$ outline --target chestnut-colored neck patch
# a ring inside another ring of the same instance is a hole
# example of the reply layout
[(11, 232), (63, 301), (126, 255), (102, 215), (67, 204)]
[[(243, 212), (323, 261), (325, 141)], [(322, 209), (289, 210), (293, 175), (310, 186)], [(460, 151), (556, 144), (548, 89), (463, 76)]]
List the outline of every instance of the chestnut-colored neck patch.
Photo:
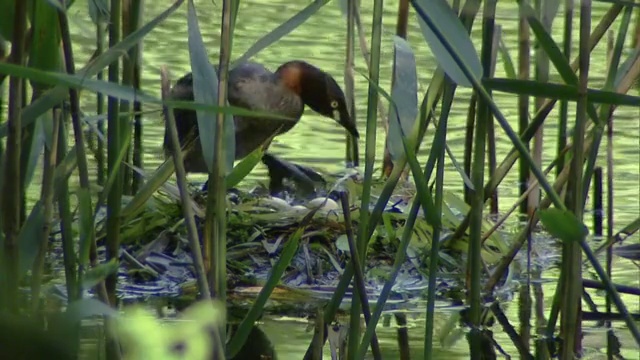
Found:
[(303, 74), (304, 70), (297, 64), (293, 63), (290, 63), (278, 69), (278, 73), (281, 80), (284, 85), (296, 94), (301, 95), (302, 89)]

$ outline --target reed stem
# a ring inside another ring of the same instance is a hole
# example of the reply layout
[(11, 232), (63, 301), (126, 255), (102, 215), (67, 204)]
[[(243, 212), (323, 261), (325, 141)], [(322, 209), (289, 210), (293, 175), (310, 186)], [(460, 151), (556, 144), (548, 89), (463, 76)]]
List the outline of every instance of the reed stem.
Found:
[[(3, 288), (0, 307), (12, 313), (18, 313), (19, 255), (18, 237), (21, 225), (20, 215), (22, 211), (21, 196), (21, 168), (20, 163), (22, 147), (22, 112), (24, 80), (18, 77), (11, 76), (9, 82), (9, 94), (7, 128), (7, 136), (5, 154), (5, 161), (1, 176), (3, 176), (1, 211), (4, 235)], [(15, 5), (15, 11), (13, 31), (12, 48), (8, 61), (19, 66), (24, 64), (26, 52), (25, 45), (25, 39), (27, 20), (27, 1), (17, 1)]]
[[(379, 82), (382, 26), (383, 8), (383, 0), (374, 0), (373, 10), (371, 42), (371, 58), (369, 70), (369, 78), (372, 82), (368, 88), (366, 134), (364, 185), (361, 200), (359, 224), (357, 240), (359, 254), (362, 259), (366, 259), (366, 250), (368, 237), (364, 235), (368, 233), (370, 215), (369, 210), (371, 194), (371, 186), (375, 161), (377, 122), (377, 108), (379, 100), (377, 87)], [(349, 328), (350, 334), (348, 342), (348, 354), (352, 358), (357, 352), (360, 341), (360, 318), (361, 308), (357, 299), (359, 295), (357, 287), (355, 289), (355, 295), (352, 301), (351, 307)]]

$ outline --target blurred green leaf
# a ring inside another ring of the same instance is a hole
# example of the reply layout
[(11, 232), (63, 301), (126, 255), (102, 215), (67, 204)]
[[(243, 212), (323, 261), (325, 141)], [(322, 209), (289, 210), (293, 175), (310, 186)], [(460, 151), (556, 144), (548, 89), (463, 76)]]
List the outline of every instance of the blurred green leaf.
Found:
[(578, 220), (574, 214), (569, 211), (556, 208), (548, 208), (550, 209), (540, 210), (538, 214), (544, 226), (550, 234), (565, 242), (576, 241), (581, 241), (588, 233), (588, 229), (582, 222)]
[[(216, 72), (210, 63), (208, 57), (198, 24), (195, 6), (193, 0), (189, 0), (188, 5), (188, 41), (191, 67), (193, 78), (193, 88), (194, 100), (206, 104), (217, 104), (218, 98), (218, 78)], [(209, 172), (213, 171), (215, 151), (216, 125), (217, 121), (215, 113), (205, 111), (197, 111), (199, 138), (202, 148), (203, 156), (208, 168)], [(224, 122), (227, 169), (232, 169), (235, 156), (235, 125), (232, 118), (226, 117)]]
[(65, 12), (72, 7), (73, 4), (75, 4), (75, 0), (45, 0), (45, 1), (56, 9), (58, 9), (63, 12)]
[(110, 18), (109, 3), (105, 0), (89, 0), (88, 5), (89, 14), (91, 19), (93, 23), (97, 25), (98, 23), (102, 24), (106, 24)]
[(20, 231), (18, 239), (19, 249), (19, 275), (21, 279), (32, 266), (41, 245), (42, 233), (44, 226), (44, 207), (41, 200), (37, 200)]
[(313, 15), (330, 0), (315, 0), (305, 8), (264, 36), (257, 41), (239, 58), (232, 62), (230, 68), (234, 67), (238, 64), (246, 61), (264, 49), (273, 44), (297, 28), (309, 18)]
[[(393, 160), (397, 161), (403, 153), (402, 134), (409, 134), (414, 126), (418, 113), (417, 84), (416, 62), (414, 54), (409, 43), (404, 39), (398, 36), (394, 36), (394, 83), (391, 93), (391, 97), (397, 106), (391, 106), (389, 111), (388, 118), (389, 127), (388, 144), (390, 154)], [(400, 121), (395, 121), (397, 117)]]
[(85, 273), (82, 280), (82, 289), (89, 289), (93, 287), (102, 281), (108, 276), (117, 272), (119, 264), (116, 258), (111, 258), (108, 262), (100, 264), (92, 268)]
[[(112, 334), (117, 336), (124, 351), (129, 359), (158, 359), (167, 360), (190, 359), (224, 359), (224, 344), (220, 344), (220, 335), (216, 332), (226, 323), (225, 305), (215, 301), (208, 301), (202, 300), (188, 307), (179, 317), (180, 321), (174, 321), (168, 323), (149, 315), (148, 310), (139, 304), (124, 309), (124, 316), (119, 316), (112, 328)], [(184, 345), (180, 352), (176, 352), (176, 344)]]
[[(60, 71), (60, 35), (57, 9), (43, 0), (31, 3), (35, 6), (33, 10), (31, 32), (32, 30), (31, 45), (29, 49), (28, 66), (34, 68), (47, 71)], [(36, 119), (35, 126), (31, 125), (32, 136), (30, 147), (22, 146), (27, 151), (22, 155), (27, 157), (25, 177), (25, 186), (29, 187), (46, 141), (51, 144), (51, 127), (52, 123), (51, 112), (46, 112)], [(30, 83), (33, 89), (35, 99), (51, 86), (31, 80)]]
[(2, 15), (2, 21), (0, 21), (0, 42), (3, 38), (7, 41), (11, 41), (13, 37), (13, 28), (15, 9), (15, 0), (0, 0), (0, 11)]
[[(509, 93), (534, 96), (562, 100), (577, 101), (578, 97), (577, 87), (568, 85), (548, 83), (541, 83), (536, 81), (498, 78), (483, 79), (483, 85), (495, 91), (500, 91)], [(615, 92), (592, 89), (587, 89), (587, 97), (590, 102), (617, 105), (640, 106), (640, 97)]]
[[(55, 8), (43, 1), (36, 1), (32, 27), (32, 43), (29, 49), (29, 53), (28, 66), (47, 71), (56, 71), (60, 70), (61, 59), (60, 50), (60, 44), (61, 40), (59, 28), (58, 12)], [(31, 84), (36, 92), (44, 91), (48, 86), (43, 89), (42, 86), (32, 79)]]
[(79, 233), (80, 237), (79, 246), (79, 256), (78, 260), (81, 266), (86, 267), (89, 262), (89, 254), (91, 245), (91, 241), (93, 241), (91, 234), (94, 226), (94, 222), (91, 201), (91, 195), (89, 189), (80, 187), (77, 190), (76, 194), (78, 203), (79, 215)]
[[(449, 5), (445, 0), (411, 0), (413, 7), (421, 9), (431, 22), (444, 36), (446, 41), (453, 47), (469, 68), (476, 78), (481, 78), (483, 73), (482, 67), (476, 50), (464, 26)], [(462, 86), (471, 87), (472, 85), (454, 59), (427, 23), (423, 20), (421, 16), (417, 15), (419, 24), (423, 35), (430, 47), (432, 52), (439, 64), (450, 78), (457, 84)]]

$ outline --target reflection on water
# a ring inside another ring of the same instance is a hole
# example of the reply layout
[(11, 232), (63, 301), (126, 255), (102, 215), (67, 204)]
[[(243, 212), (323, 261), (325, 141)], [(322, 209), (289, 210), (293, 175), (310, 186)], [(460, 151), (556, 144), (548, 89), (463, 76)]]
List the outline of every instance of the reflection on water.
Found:
[[(271, 70), (289, 59), (302, 59), (313, 63), (330, 73), (342, 84), (345, 47), (345, 31), (346, 23), (339, 10), (338, 1), (334, 1), (324, 7), (305, 24), (277, 43), (257, 55), (253, 60), (263, 62)], [(307, 110), (301, 122), (292, 131), (275, 139), (271, 150), (290, 160), (309, 164), (332, 171), (342, 168), (344, 163), (344, 132), (338, 125)], [(640, 158), (638, 108), (623, 107), (616, 109), (614, 154), (615, 166), (615, 185), (616, 229), (621, 228), (640, 214), (638, 191)], [(185, 5), (144, 40), (143, 89), (159, 96), (159, 68), (168, 64), (175, 80), (190, 69), (187, 43), (186, 5)], [(234, 58), (238, 57), (259, 38), (301, 9), (306, 5), (283, 0), (266, 1), (248, 0), (241, 2), (234, 43)], [(95, 48), (92, 26), (85, 8), (87, 2), (79, 2), (72, 11), (72, 28), (79, 65), (85, 63)], [(144, 161), (147, 169), (154, 169), (161, 162), (162, 121), (159, 112), (146, 114), (144, 120)], [(200, 24), (210, 56), (215, 59), (218, 51), (219, 17), (221, 2), (197, 1)], [(425, 92), (436, 63), (420, 34), (413, 13), (409, 31), (409, 40), (416, 54), (421, 94)], [(395, 28), (396, 2), (386, 2), (385, 8), (381, 78), (381, 85), (388, 90), (390, 84), (392, 57), (392, 35)], [(448, 144), (457, 160), (462, 162), (464, 131), (467, 102), (457, 100), (449, 118)], [(502, 28), (505, 43), (516, 62), (517, 11), (514, 3), (503, 3), (499, 8), (497, 22)], [(299, 346), (303, 338), (308, 339), (311, 335), (293, 331), (268, 331), (275, 339), (281, 353), (297, 354), (305, 350)], [(603, 85), (605, 70), (604, 44), (600, 44), (592, 55), (590, 86), (597, 88)], [(357, 74), (356, 85), (357, 116), (361, 134), (365, 133), (367, 81)], [(544, 160), (546, 165), (554, 158), (557, 115), (556, 108), (549, 117), (544, 129), (545, 138), (549, 139), (544, 146)], [(517, 114), (515, 96), (495, 92), (494, 97), (512, 127), (517, 128)], [(637, 284), (637, 269), (630, 263), (621, 260), (616, 266), (614, 278), (617, 283)], [(516, 174), (515, 170), (498, 189), (503, 208), (517, 198)], [(445, 178), (447, 189), (461, 190), (462, 184), (450, 160)], [(503, 158), (512, 146), (497, 125), (496, 144), (499, 160)], [(168, 2), (150, 1), (145, 3), (146, 9), (145, 17), (148, 21), (166, 8)], [(461, 341), (451, 352), (441, 354), (451, 357), (466, 358), (467, 344)], [(369, 41), (371, 6), (369, 2), (363, 2), (362, 16)], [(381, 160), (384, 140), (384, 128), (379, 124), (377, 134), (377, 160)], [(609, 6), (604, 2), (594, 2), (594, 24)], [(554, 34), (556, 41), (562, 38), (562, 14), (556, 17)], [(92, 97), (84, 92), (84, 111), (93, 112)], [(433, 132), (431, 128), (420, 154), (425, 160)], [(262, 179), (264, 175), (264, 168), (260, 165), (251, 176), (250, 180)], [(355, 67), (366, 72), (366, 66), (358, 50)], [(459, 89), (456, 100), (469, 99), (470, 89)], [(638, 312), (638, 302), (625, 297), (630, 311)], [(396, 348), (392, 333), (381, 340), (390, 344), (384, 348)], [(479, 49), (480, 26), (476, 26), (472, 34)], [(497, 333), (501, 345), (511, 344), (503, 333)], [(547, 307), (553, 294), (552, 285), (545, 292)], [(554, 279), (558, 276), (556, 271), (549, 271), (544, 274), (545, 278)], [(505, 76), (500, 58), (496, 76)], [(424, 325), (420, 323), (409, 333), (414, 337)], [(512, 319), (517, 319), (514, 306), (507, 310)], [(552, 70), (551, 80), (561, 81), (556, 71)], [(604, 165), (605, 151), (600, 151), (600, 159)], [(591, 216), (588, 212), (584, 221), (591, 224)], [(570, 120), (575, 111), (573, 103), (570, 107)], [(364, 136), (359, 145), (364, 150)], [(633, 342), (622, 343), (633, 348)], [(265, 327), (282, 326), (269, 323)], [(516, 352), (507, 346), (511, 355)], [(619, 20), (612, 28), (618, 29)], [(619, 331), (619, 335), (625, 336), (625, 331)], [(416, 346), (422, 340), (415, 338)]]

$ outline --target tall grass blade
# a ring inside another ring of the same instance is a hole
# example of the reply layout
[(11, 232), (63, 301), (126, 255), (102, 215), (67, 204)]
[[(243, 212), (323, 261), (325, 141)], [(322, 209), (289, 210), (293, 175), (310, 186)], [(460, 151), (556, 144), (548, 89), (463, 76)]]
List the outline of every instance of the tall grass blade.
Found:
[[(432, 359), (433, 353), (433, 337), (435, 318), (436, 279), (437, 275), (439, 255), (440, 236), (434, 231), (429, 260), (429, 271), (426, 312), (424, 347), (424, 360)], [(436, 142), (440, 142), (446, 145), (446, 133), (448, 120), (455, 90), (455, 85), (449, 80), (443, 95), (442, 104), (442, 110), (435, 136)], [(440, 150), (436, 172), (436, 183), (435, 208), (436, 212), (442, 214), (443, 196), (444, 168), (444, 151)], [(427, 170), (425, 173), (430, 176), (429, 164), (427, 164)]]
[(446, 34), (445, 38), (450, 44), (454, 44), (457, 49), (468, 62), (468, 67), (477, 78), (481, 77), (482, 73), (482, 67), (476, 50), (465, 28), (462, 23), (445, 0), (435, 0), (431, 1), (419, 0), (412, 0), (413, 7), (429, 8), (429, 11), (424, 14), (430, 18), (432, 25), (428, 26), (422, 17), (418, 15), (418, 20), (423, 35), (439, 64), (447, 74), (456, 84), (470, 88), (472, 84), (468, 79), (457, 63), (452, 57), (443, 44), (443, 40), (435, 35), (431, 26), (437, 27), (442, 34)]
[(239, 64), (248, 60), (263, 50), (276, 42), (297, 28), (312, 16), (330, 0), (314, 0), (314, 1), (285, 22), (280, 25), (257, 41), (240, 57), (232, 62), (231, 67), (232, 68)]
[[(579, 65), (578, 96), (576, 107), (576, 121), (573, 134), (573, 156), (571, 160), (565, 201), (567, 209), (559, 209), (565, 212), (571, 211), (576, 219), (568, 219), (571, 223), (582, 222), (584, 209), (582, 196), (583, 192), (582, 185), (584, 173), (584, 140), (588, 118), (589, 105), (587, 96), (590, 62), (588, 45), (591, 22), (591, 1), (586, 0), (581, 2), (580, 7), (579, 54), (580, 58)], [(578, 242), (562, 243), (562, 261), (561, 274), (556, 293), (562, 293), (560, 304), (560, 333), (563, 339), (560, 357), (569, 359), (582, 352), (581, 334), (582, 326), (581, 322), (582, 310), (581, 296), (584, 290), (582, 284), (582, 252)], [(580, 243), (585, 240), (586, 234), (582, 232), (577, 239)], [(582, 230), (581, 226), (576, 229)]]
[[(110, 15), (109, 10), (109, 5), (108, 0), (88, 0), (88, 9), (90, 17), (93, 23), (97, 24), (101, 22), (105, 19), (108, 19)], [(66, 9), (60, 9), (64, 11)]]
[[(388, 146), (390, 154), (393, 160), (397, 160), (403, 152), (402, 139), (402, 133), (408, 134), (413, 127), (418, 114), (417, 91), (417, 77), (415, 57), (409, 43), (404, 39), (398, 36), (394, 36), (394, 83), (391, 93), (391, 97), (396, 105), (390, 108), (388, 121), (389, 123)], [(399, 122), (395, 120), (399, 117)]]
[(18, 281), (23, 278), (23, 277), (32, 266), (41, 245), (41, 232), (44, 225), (44, 205), (42, 201), (37, 201), (32, 208), (30, 213), (21, 229), (18, 237), (19, 249), (19, 258), (18, 262), (19, 266)]
[(90, 252), (94, 238), (95, 220), (92, 212), (91, 195), (89, 189), (79, 188), (76, 194), (78, 206), (79, 222), (78, 220), (79, 240), (79, 251), (78, 255), (79, 275), (80, 280), (84, 277), (83, 273), (89, 268), (90, 260)]
[(48, 251), (48, 247), (51, 231), (54, 206), (54, 181), (53, 174), (55, 170), (58, 144), (58, 135), (60, 124), (60, 112), (55, 110), (53, 119), (49, 122), (50, 128), (50, 137), (46, 147), (44, 154), (43, 177), (41, 189), (41, 197), (44, 204), (43, 217), (43, 225), (40, 236), (40, 244), (37, 256), (32, 268), (31, 293), (32, 304), (31, 309), (34, 313), (40, 310), (40, 292), (42, 281), (42, 276), (44, 269), (45, 257)]
[[(209, 61), (207, 53), (199, 27), (195, 7), (192, 0), (188, 4), (188, 38), (191, 68), (193, 75), (193, 84), (194, 100), (206, 104), (216, 104), (218, 96), (218, 77), (213, 67)], [(213, 140), (216, 138), (216, 117), (214, 113), (200, 110), (196, 111), (198, 122), (199, 140), (202, 146), (203, 157), (210, 172), (213, 170), (215, 153)], [(235, 153), (235, 145), (233, 141), (229, 141), (225, 159), (232, 169)], [(235, 133), (233, 121), (225, 121), (225, 131), (224, 135), (228, 140), (235, 139)]]
[[(358, 251), (361, 259), (366, 259), (368, 235), (369, 224), (371, 188), (375, 160), (377, 125), (377, 108), (379, 100), (377, 90), (380, 74), (381, 40), (382, 34), (383, 0), (375, 0), (373, 5), (371, 43), (371, 51), (369, 73), (370, 82), (368, 87), (365, 156), (364, 181), (360, 207), (360, 221), (357, 235)], [(357, 299), (359, 290), (355, 287), (355, 295), (352, 299), (350, 317), (348, 347), (348, 353), (356, 354), (360, 341), (360, 318), (361, 308)]]
[[(577, 101), (579, 97), (577, 86), (549, 83), (541, 83), (536, 81), (498, 78), (492, 79), (485, 79), (481, 82), (489, 89), (514, 94), (544, 97), (557, 100)], [(611, 91), (589, 88), (587, 91), (587, 98), (589, 102), (613, 105), (619, 106), (623, 105), (636, 107), (640, 105), (640, 96), (629, 95)]]
[[(22, 186), (21, 179), (22, 125), (21, 109), (23, 105), (23, 92), (24, 80), (11, 76), (9, 85), (8, 119), (6, 125), (8, 129), (8, 134), (6, 142), (5, 159), (2, 176), (3, 180), (1, 192), (3, 192), (0, 214), (3, 218), (2, 222), (4, 235), (3, 250), (4, 258), (2, 262), (3, 268), (1, 282), (3, 288), (0, 295), (0, 308), (15, 314), (18, 310), (18, 292), (20, 267), (19, 260), (19, 235), (21, 227), (21, 216), (22, 212), (21, 195)], [(19, 66), (23, 64), (26, 54), (25, 41), (27, 18), (27, 2), (16, 2), (12, 40), (12, 50), (9, 60)]]
[(60, 218), (60, 224), (64, 267), (67, 296), (70, 302), (71, 302), (81, 297), (78, 284), (76, 248), (72, 231), (72, 217), (70, 207), (69, 185), (68, 180), (77, 162), (74, 148), (70, 153), (68, 150), (68, 133), (65, 122), (67, 114), (62, 108), (56, 116), (60, 116), (58, 133), (52, 135), (58, 137), (58, 149), (56, 157), (56, 162), (58, 165), (54, 173), (54, 199), (58, 204), (58, 211)]

